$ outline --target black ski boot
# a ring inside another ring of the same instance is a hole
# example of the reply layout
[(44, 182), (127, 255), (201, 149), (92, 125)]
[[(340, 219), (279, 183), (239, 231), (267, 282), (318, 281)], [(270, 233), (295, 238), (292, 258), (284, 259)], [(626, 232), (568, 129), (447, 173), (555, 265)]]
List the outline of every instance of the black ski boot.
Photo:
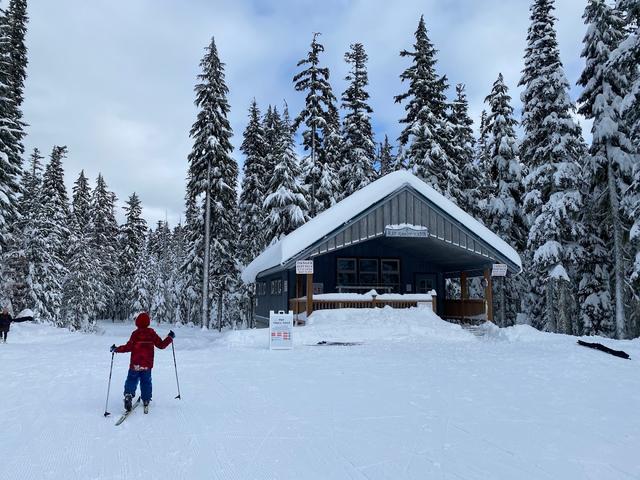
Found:
[(124, 407), (126, 412), (130, 412), (132, 409), (132, 397), (134, 397), (130, 394), (125, 394), (124, 401)]
[(149, 410), (149, 401), (145, 401), (147, 402), (143, 402), (144, 410), (144, 414), (148, 414)]

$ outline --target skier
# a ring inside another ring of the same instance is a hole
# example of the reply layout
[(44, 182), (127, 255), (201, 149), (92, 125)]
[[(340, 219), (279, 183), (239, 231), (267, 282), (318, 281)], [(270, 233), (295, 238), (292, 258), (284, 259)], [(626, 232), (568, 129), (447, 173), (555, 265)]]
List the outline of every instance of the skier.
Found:
[(171, 330), (163, 341), (153, 329), (149, 328), (150, 318), (148, 313), (142, 312), (137, 317), (135, 323), (137, 328), (132, 334), (128, 342), (122, 346), (111, 345), (110, 352), (122, 353), (131, 352), (129, 371), (124, 386), (124, 407), (127, 412), (132, 410), (132, 400), (134, 396), (139, 382), (140, 382), (141, 398), (143, 402), (145, 413), (148, 413), (148, 406), (152, 396), (152, 388), (151, 371), (153, 367), (154, 351), (154, 346), (160, 349), (164, 349), (172, 342), (175, 335)]
[(11, 322), (22, 322), (34, 320), (32, 316), (25, 316), (19, 317), (14, 319), (9, 312), (7, 307), (5, 306), (0, 314), (0, 339), (3, 343), (7, 343), (7, 338), (10, 328)]

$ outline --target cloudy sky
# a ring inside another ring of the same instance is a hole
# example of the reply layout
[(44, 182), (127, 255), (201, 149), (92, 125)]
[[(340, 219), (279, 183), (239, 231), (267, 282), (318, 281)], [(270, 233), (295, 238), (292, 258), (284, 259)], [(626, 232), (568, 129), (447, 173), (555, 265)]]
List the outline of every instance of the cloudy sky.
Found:
[[(287, 101), (293, 114), (298, 113), (304, 95), (293, 90), (292, 81), (296, 62), (306, 54), (313, 32), (320, 32), (326, 50), (322, 60), (330, 69), (333, 88), (338, 97), (345, 88), (346, 65), (342, 59), (351, 42), (363, 42), (369, 56), (369, 76), (374, 125), (378, 141), (387, 132), (392, 140), (398, 136), (402, 107), (393, 103), (393, 96), (405, 90), (398, 77), (408, 62), (398, 56), (400, 50), (411, 47), (420, 14), (424, 14), (432, 41), (438, 50), (438, 72), (447, 74), (451, 84), (466, 83), (474, 121), (479, 118), (484, 98), (501, 71), (512, 91), (519, 116), (519, 79), (528, 23), (529, 0), (323, 0), (273, 0), (29, 0), (29, 63), (24, 110), (29, 127), (26, 145), (29, 151), (36, 146), (48, 154), (55, 143), (69, 146), (69, 156), (64, 166), (69, 187), (82, 169), (93, 180), (100, 171), (122, 202), (135, 190), (143, 200), (145, 216), (150, 223), (166, 217), (174, 225), (182, 215), (187, 156), (191, 146), (188, 132), (195, 117), (193, 86), (204, 50), (213, 35), (226, 68), (235, 147), (239, 146), (250, 100), (255, 97), (261, 107)], [(557, 0), (558, 38), (569, 81), (574, 84), (582, 67), (580, 53), (584, 27), (581, 17), (586, 0)]]

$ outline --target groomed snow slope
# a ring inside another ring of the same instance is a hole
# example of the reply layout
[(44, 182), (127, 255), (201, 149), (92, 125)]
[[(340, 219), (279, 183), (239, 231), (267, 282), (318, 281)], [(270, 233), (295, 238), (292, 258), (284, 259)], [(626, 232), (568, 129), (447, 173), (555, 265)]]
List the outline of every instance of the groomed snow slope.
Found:
[[(129, 355), (116, 355), (110, 406), (113, 417), (102, 418), (110, 357), (108, 345), (125, 342), (131, 326), (104, 324), (104, 335), (73, 334), (50, 327), (27, 324), (13, 325), (7, 345), (0, 345), (2, 415), (0, 419), (0, 479), (32, 480), (199, 479), (584, 479), (640, 479), (640, 413), (639, 341), (605, 341), (610, 346), (628, 351), (633, 359), (624, 360), (575, 345), (575, 338), (540, 333), (524, 326), (501, 330), (489, 329), (486, 337), (477, 337), (420, 309), (317, 312), (308, 326), (295, 329), (294, 351), (268, 351), (266, 330), (214, 333), (186, 327), (177, 329), (176, 350), (183, 400), (173, 400), (176, 390), (171, 350), (157, 351), (154, 373), (154, 401), (149, 416), (137, 410), (121, 427), (114, 426)], [(364, 345), (349, 347), (305, 346), (321, 340), (364, 341)], [(169, 328), (159, 327), (162, 336)]]

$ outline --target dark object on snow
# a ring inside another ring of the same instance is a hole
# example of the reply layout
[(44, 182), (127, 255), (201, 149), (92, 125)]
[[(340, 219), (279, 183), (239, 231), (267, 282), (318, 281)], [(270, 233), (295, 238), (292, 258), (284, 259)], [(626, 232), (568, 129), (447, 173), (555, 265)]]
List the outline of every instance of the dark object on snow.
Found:
[(362, 342), (336, 342), (320, 341), (315, 344), (310, 346), (351, 346), (362, 345)]
[(585, 342), (581, 340), (577, 340), (579, 345), (599, 350), (610, 354), (620, 358), (629, 359), (630, 357), (625, 351), (614, 350), (599, 343), (595, 343)]
[(104, 416), (105, 418), (110, 415), (110, 411), (109, 413), (107, 409), (108, 407), (109, 394), (110, 392), (110, 387), (112, 376), (113, 365), (115, 353), (115, 349), (111, 349), (111, 353), (112, 353), (110, 370), (108, 384), (107, 396), (105, 404), (105, 409)]
[(11, 323), (17, 323), (29, 321), (33, 320), (33, 316), (26, 316), (14, 318), (8, 312), (6, 308), (0, 313), (0, 341), (6, 342), (7, 338), (10, 328)]
[(177, 368), (174, 343), (172, 341), (172, 348), (174, 364), (175, 373), (178, 393), (175, 399), (181, 399), (180, 389), (179, 384)]
[(138, 397), (132, 405), (131, 410), (127, 411), (125, 411), (115, 424), (117, 426), (123, 423), (126, 418), (141, 404), (141, 397)]

